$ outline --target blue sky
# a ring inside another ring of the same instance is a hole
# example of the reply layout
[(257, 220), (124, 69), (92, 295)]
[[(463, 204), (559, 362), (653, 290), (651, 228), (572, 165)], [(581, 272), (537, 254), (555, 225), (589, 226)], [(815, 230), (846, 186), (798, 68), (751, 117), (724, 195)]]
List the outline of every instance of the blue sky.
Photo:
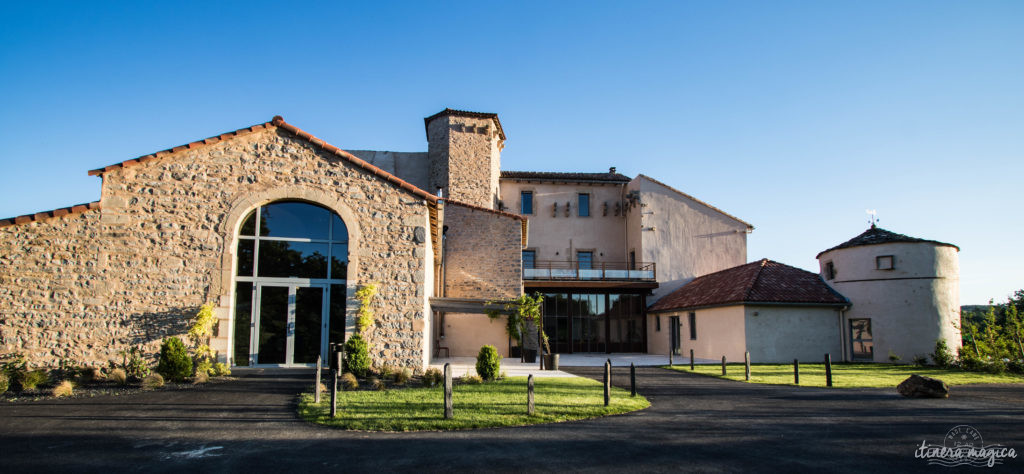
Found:
[(960, 245), (962, 303), (981, 304), (1024, 288), (1024, 223), (1019, 185), (1024, 163), (1024, 2), (702, 2), (505, 2), (314, 3), (250, 2), (138, 2), (120, 5), (106, 2), (4, 2), (0, 7), (0, 216), (25, 214), (99, 199), (100, 179), (86, 176), (87, 170), (264, 121), (276, 114), (344, 149), (426, 150), (422, 119), (446, 107), (498, 113), (508, 136), (502, 168), (519, 170), (602, 171), (613, 165), (627, 175), (648, 174), (754, 224), (748, 247), (749, 260), (765, 257), (817, 272), (816, 253), (861, 233), (867, 226), (866, 209), (877, 209), (884, 229)]

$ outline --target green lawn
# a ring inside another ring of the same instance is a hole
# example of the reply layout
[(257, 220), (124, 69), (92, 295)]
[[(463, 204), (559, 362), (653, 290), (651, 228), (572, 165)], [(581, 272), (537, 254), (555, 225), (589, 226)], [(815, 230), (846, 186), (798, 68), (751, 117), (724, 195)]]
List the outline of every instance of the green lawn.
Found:
[(301, 394), (299, 403), (298, 414), (308, 421), (329, 426), (353, 430), (394, 431), (445, 430), (524, 425), (575, 420), (629, 412), (646, 408), (651, 404), (643, 396), (631, 397), (628, 391), (613, 387), (610, 407), (603, 406), (603, 388), (601, 383), (587, 378), (535, 378), (535, 416), (526, 415), (526, 377), (514, 377), (481, 384), (455, 385), (453, 391), (454, 420), (443, 419), (443, 391), (441, 387), (427, 388), (413, 388), (383, 391), (353, 391), (339, 392), (338, 418), (330, 419), (330, 394), (325, 393), (321, 404), (315, 405), (311, 394)]
[[(890, 364), (865, 364), (837, 363), (832, 365), (833, 373), (833, 387), (844, 388), (869, 387), (894, 387), (911, 375), (916, 374), (940, 379), (950, 385), (958, 385), (980, 383), (1024, 383), (1024, 377), (1010, 374), (999, 375), (964, 371), (957, 369)], [(794, 380), (792, 364), (751, 364), (751, 383), (793, 385)], [(740, 381), (744, 381), (744, 364), (727, 364), (727, 375), (722, 377), (720, 364), (696, 365), (694, 373)], [(824, 364), (808, 364), (800, 363), (800, 386), (826, 387)], [(669, 368), (684, 372), (690, 372), (689, 365), (677, 365)]]

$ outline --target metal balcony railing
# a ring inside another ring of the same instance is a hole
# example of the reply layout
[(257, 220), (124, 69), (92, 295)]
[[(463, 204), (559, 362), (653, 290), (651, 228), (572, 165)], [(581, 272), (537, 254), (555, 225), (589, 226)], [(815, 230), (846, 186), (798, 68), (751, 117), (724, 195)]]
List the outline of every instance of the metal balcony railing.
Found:
[(533, 267), (523, 267), (523, 280), (607, 280), (630, 281), (654, 281), (656, 277), (655, 262), (635, 262), (632, 266), (627, 262), (536, 261), (535, 261)]

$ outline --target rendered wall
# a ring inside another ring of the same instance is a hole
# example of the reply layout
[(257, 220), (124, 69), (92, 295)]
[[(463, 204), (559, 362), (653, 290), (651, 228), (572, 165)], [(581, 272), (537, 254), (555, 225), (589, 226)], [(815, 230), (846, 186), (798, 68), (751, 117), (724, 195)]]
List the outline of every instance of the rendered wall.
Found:
[(445, 336), (441, 341), (440, 346), (448, 348), (452, 357), (476, 357), (482, 345), (493, 345), (502, 357), (508, 357), (508, 337), (503, 319), (492, 320), (484, 314), (448, 313), (444, 315)]
[[(593, 250), (595, 268), (600, 268), (600, 262), (613, 262), (622, 263), (628, 261), (625, 249), (625, 217), (622, 211), (616, 217), (615, 206), (622, 198), (622, 186), (617, 184), (600, 185), (577, 183), (527, 182), (511, 179), (501, 179), (501, 199), (508, 212), (519, 214), (521, 209), (521, 191), (533, 191), (534, 213), (526, 216), (529, 220), (529, 248), (536, 252), (536, 261), (551, 260), (563, 262), (576, 261), (576, 250)], [(577, 201), (579, 193), (589, 193), (591, 202), (590, 217), (578, 217)], [(558, 207), (557, 213), (552, 214), (555, 203)], [(606, 216), (604, 211), (606, 203), (609, 208)]]
[(728, 361), (743, 361), (745, 346), (744, 311), (742, 306), (733, 306), (701, 309), (695, 310), (696, 316), (697, 339), (690, 339), (689, 311), (661, 313), (663, 338), (667, 341), (667, 324), (669, 316), (679, 316), (680, 322), (681, 354), (685, 357), (689, 357), (689, 350), (693, 348), (695, 359), (705, 359), (720, 360), (723, 355), (727, 357)]
[[(818, 259), (824, 279), (826, 263), (832, 261), (836, 271), (836, 277), (825, 282), (848, 298), (852, 304), (844, 316), (843, 329), (847, 356), (849, 356), (849, 319), (871, 318), (875, 362), (887, 362), (890, 350), (905, 362), (917, 355), (929, 355), (934, 352), (936, 341), (942, 337), (955, 355), (961, 346), (961, 336), (959, 324), (959, 276), (958, 253), (957, 248), (929, 243), (889, 243), (846, 248), (823, 253)], [(875, 256), (894, 255), (896, 267), (892, 270), (877, 270)]]
[(792, 363), (793, 359), (809, 362), (820, 362), (824, 360), (824, 354), (829, 353), (834, 361), (841, 360), (839, 313), (836, 308), (826, 307), (780, 306), (762, 306), (750, 305), (744, 307), (746, 346), (751, 356), (752, 363)]
[(631, 209), (628, 221), (627, 239), (630, 247), (637, 248), (637, 260), (656, 263), (659, 287), (647, 301), (651, 304), (697, 277), (746, 263), (746, 237), (747, 225), (725, 215), (668, 187), (641, 175), (628, 184), (628, 191), (639, 191), (641, 205)]
[(430, 168), (427, 152), (401, 152), (366, 150), (345, 150), (361, 159), (398, 177), (423, 190), (429, 190), (429, 182)]
[(24, 352), (36, 364), (55, 364), (61, 357), (88, 364), (104, 364), (126, 347), (141, 346), (152, 355), (163, 336), (185, 333), (187, 322), (202, 303), (213, 302), (219, 322), (213, 346), (223, 357), (231, 353), (236, 232), (244, 216), (257, 206), (277, 199), (296, 198), (320, 204), (339, 213), (349, 229), (349, 326), (356, 303), (351, 297), (357, 284), (380, 282), (380, 295), (374, 309), (378, 319), (368, 336), (375, 361), (411, 367), (422, 366), (424, 307), (431, 287), (424, 288), (431, 246), (413, 242), (414, 228), (427, 225), (428, 210), (425, 201), (273, 126), (264, 129), (193, 149), (188, 148), (133, 166), (109, 170), (103, 175), (102, 210), (0, 228), (0, 341), (4, 352)]

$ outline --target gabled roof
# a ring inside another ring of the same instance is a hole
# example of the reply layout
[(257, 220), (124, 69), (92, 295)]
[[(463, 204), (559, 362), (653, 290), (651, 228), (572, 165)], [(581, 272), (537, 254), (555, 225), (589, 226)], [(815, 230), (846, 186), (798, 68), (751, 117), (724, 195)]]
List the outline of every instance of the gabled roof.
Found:
[(834, 250), (859, 246), (874, 245), (890, 243), (929, 243), (956, 248), (959, 252), (959, 247), (952, 244), (937, 241), (918, 238), (892, 232), (878, 227), (872, 224), (871, 227), (859, 235), (843, 243), (818, 253), (816, 258), (827, 252)]
[(271, 121), (208, 138), (183, 145), (89, 171), (89, 175), (101, 175), (114, 169), (132, 166), (150, 161), (183, 151), (217, 143), (265, 129), (279, 128), (349, 162), (354, 165), (383, 179), (431, 203), (436, 203), (438, 198), (432, 194), (421, 189), (337, 147), (333, 146), (301, 129), (284, 121), (281, 116), (275, 116)]
[(467, 111), (445, 108), (445, 109), (431, 116), (424, 118), (425, 128), (427, 127), (432, 120), (444, 116), (456, 116), (476, 118), (492, 119), (496, 125), (499, 136), (503, 142), (506, 138), (503, 129), (497, 114), (495, 113), (488, 113)]
[(722, 210), (688, 194), (683, 192), (655, 179), (643, 174), (639, 174), (636, 179), (642, 178), (657, 184), (686, 198), (696, 202), (713, 210), (746, 226), (747, 226), (748, 230), (753, 230), (754, 226)]
[(542, 181), (569, 182), (598, 182), (621, 183), (627, 183), (632, 180), (627, 176), (615, 172), (601, 173), (564, 172), (522, 171), (501, 171), (500, 178)]
[(648, 309), (652, 312), (657, 312), (739, 304), (755, 304), (759, 303), (778, 304), (793, 304), (827, 306), (843, 306), (850, 303), (847, 299), (827, 285), (817, 274), (767, 259), (757, 261), (699, 277), (659, 300)]

